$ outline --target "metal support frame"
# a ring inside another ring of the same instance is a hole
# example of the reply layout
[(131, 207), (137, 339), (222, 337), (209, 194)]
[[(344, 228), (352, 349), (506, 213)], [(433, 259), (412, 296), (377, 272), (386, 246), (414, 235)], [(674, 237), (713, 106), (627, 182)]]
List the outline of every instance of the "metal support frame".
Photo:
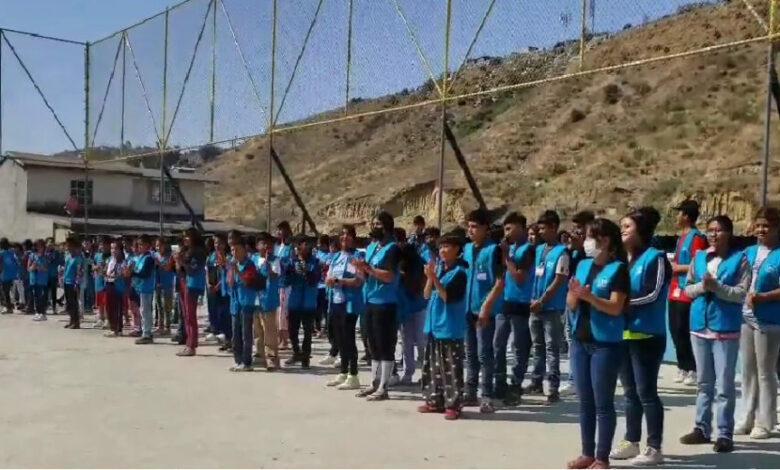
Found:
[(487, 206), (475, 179), (473, 176), (467, 163), (464, 155), (458, 144), (457, 140), (449, 125), (445, 123), (444, 128), (446, 140), (450, 145), (458, 163), (461, 168), (473, 195), (481, 209), (487, 209)]
[(348, 0), (347, 31), (347, 41), (346, 64), (345, 89), (345, 95), (344, 116), (348, 115), (349, 102), (350, 98), (351, 73), (352, 51), (353, 21), (353, 0)]
[(199, 232), (203, 233), (204, 229), (200, 220), (197, 216), (183, 193), (177, 180), (174, 178), (167, 165), (163, 164), (161, 167), (161, 171), (168, 181), (171, 186), (190, 215), (192, 226), (196, 228)]
[(2, 52), (3, 48), (3, 41), (4, 31), (0, 28), (0, 159), (3, 155), (3, 88), (2, 84), (3, 66), (3, 56)]
[(214, 142), (215, 105), (216, 93), (216, 81), (217, 35), (217, 1), (213, 1), (212, 20), (212, 46), (211, 51), (212, 55), (211, 60), (211, 78), (210, 101), (210, 128), (209, 141)]
[(84, 147), (82, 151), (82, 155), (84, 164), (84, 228), (84, 238), (87, 238), (89, 234), (89, 210), (90, 200), (89, 196), (91, 192), (89, 190), (89, 151), (90, 147), (89, 139), (90, 117), (90, 43), (88, 42), (84, 45), (85, 55), (84, 95), (85, 107), (85, 119), (84, 142)]
[(120, 133), (120, 145), (119, 147), (120, 157), (124, 157), (124, 148), (125, 140), (124, 142), (125, 128), (125, 110), (126, 88), (126, 77), (127, 59), (126, 55), (127, 49), (126, 33), (124, 31), (120, 39), (122, 46), (122, 75), (121, 86)]
[(585, 47), (587, 31), (587, 10), (588, 0), (582, 0), (581, 17), (581, 32), (579, 48), (579, 70), (584, 71)]
[(158, 143), (160, 153), (159, 158), (160, 173), (159, 180), (159, 234), (163, 237), (164, 231), (164, 221), (165, 169), (165, 163), (164, 159), (167, 146), (167, 136), (166, 132), (167, 120), (167, 89), (168, 67), (169, 18), (170, 9), (166, 9), (164, 20), (165, 29), (164, 34), (164, 52), (163, 77), (162, 81), (163, 91), (162, 97), (161, 134), (162, 138)]
[(307, 209), (302, 199), (296, 189), (285, 168), (282, 163), (280, 158), (273, 146), (270, 146), (270, 153), (271, 157), (288, 188), (292, 194), (295, 201), (302, 213), (303, 217), (303, 231), (306, 232), (306, 223), (308, 223), (312, 231), (315, 235), (319, 235), (316, 226)]
[[(771, 122), (773, 91), (777, 91), (780, 94), (775, 66), (775, 49), (773, 41), (770, 38), (767, 48), (767, 85), (765, 102), (763, 152), (761, 166), (760, 200), (763, 207), (767, 207), (768, 197), (768, 180), (770, 160), (771, 130)], [(769, 15), (768, 35), (771, 37), (775, 32), (778, 0), (771, 0)], [(777, 106), (780, 112), (780, 101)]]
[(278, 0), (273, 0), (272, 36), (271, 59), (270, 96), (268, 133), (269, 147), (269, 153), (267, 163), (267, 230), (271, 232), (272, 224), (272, 176), (274, 155), (273, 142), (275, 123), (275, 108), (275, 104), (276, 52), (277, 28), (278, 6)]
[(440, 87), (441, 99), (441, 136), (437, 183), (438, 189), (436, 195), (437, 217), (437, 224), (440, 230), (443, 228), (444, 200), (444, 182), (446, 145), (447, 139), (446, 135), (448, 127), (447, 120), (447, 104), (446, 99), (448, 92), (449, 64), (449, 53), (452, 11), (452, 0), (447, 0), (446, 9), (445, 43), (444, 56), (444, 67), (442, 77), (442, 82)]

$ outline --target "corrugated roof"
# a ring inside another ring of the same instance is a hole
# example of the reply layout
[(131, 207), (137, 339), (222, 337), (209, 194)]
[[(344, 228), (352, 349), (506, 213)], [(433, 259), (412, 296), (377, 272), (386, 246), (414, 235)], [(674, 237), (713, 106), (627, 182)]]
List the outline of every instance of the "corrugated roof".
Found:
[[(6, 157), (15, 161), (23, 167), (43, 167), (73, 169), (83, 170), (84, 166), (84, 162), (80, 158), (74, 157), (57, 157), (19, 152), (7, 152)], [(89, 166), (90, 172), (123, 174), (153, 179), (159, 178), (159, 169), (152, 169), (136, 168), (121, 162), (100, 163), (96, 163)], [(174, 178), (178, 180), (198, 181), (208, 183), (218, 183), (218, 180), (196, 172), (194, 173), (178, 171), (174, 169), (170, 172)]]
[[(119, 219), (89, 218), (90, 227), (109, 229), (111, 233), (121, 234), (154, 233), (159, 232), (159, 222), (155, 221), (130, 219)], [(209, 233), (220, 232), (227, 232), (231, 230), (237, 230), (247, 233), (257, 233), (258, 229), (216, 220), (200, 221), (205, 231)], [(84, 220), (81, 216), (73, 218), (40, 213), (30, 212), (31, 215), (46, 218), (61, 226), (70, 228), (75, 225), (84, 225)], [(164, 225), (165, 232), (179, 232), (185, 230), (191, 226), (189, 221), (181, 220), (177, 221), (166, 221)]]

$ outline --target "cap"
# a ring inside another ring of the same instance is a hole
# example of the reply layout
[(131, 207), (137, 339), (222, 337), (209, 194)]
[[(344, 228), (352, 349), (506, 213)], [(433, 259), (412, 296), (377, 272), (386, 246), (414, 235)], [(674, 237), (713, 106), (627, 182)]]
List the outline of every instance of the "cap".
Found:
[(699, 204), (694, 200), (689, 199), (683, 201), (675, 207), (673, 207), (673, 210), (679, 211), (693, 219), (697, 219), (699, 215)]

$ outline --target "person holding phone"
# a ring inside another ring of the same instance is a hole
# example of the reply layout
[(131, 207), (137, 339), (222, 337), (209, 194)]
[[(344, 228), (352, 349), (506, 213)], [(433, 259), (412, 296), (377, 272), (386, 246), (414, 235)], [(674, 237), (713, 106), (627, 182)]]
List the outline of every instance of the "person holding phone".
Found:
[(744, 253), (736, 247), (733, 232), (733, 223), (729, 217), (721, 215), (710, 219), (707, 224), (707, 238), (709, 249), (697, 252), (688, 271), (685, 290), (688, 298), (692, 299), (690, 325), (691, 331), (690, 335), (698, 373), (695, 426), (692, 432), (681, 437), (680, 442), (686, 445), (706, 444), (711, 442), (713, 410), (714, 402), (718, 436), (712, 450), (719, 453), (733, 452), (734, 447), (733, 438), (736, 395), (735, 377), (742, 321), (742, 308), (750, 283), (750, 269)]

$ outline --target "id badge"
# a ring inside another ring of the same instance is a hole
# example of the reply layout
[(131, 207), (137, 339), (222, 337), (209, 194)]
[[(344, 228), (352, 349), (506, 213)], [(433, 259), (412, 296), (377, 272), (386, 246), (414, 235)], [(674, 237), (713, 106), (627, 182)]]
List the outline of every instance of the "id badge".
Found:
[(487, 273), (481, 272), (480, 271), (477, 275), (477, 280), (482, 281), (486, 281), (488, 278)]
[(675, 288), (673, 292), (673, 297), (676, 298), (680, 298), (681, 294), (681, 291), (679, 287), (677, 288)]
[(535, 271), (536, 277), (542, 277), (544, 274), (544, 266), (537, 266)]

